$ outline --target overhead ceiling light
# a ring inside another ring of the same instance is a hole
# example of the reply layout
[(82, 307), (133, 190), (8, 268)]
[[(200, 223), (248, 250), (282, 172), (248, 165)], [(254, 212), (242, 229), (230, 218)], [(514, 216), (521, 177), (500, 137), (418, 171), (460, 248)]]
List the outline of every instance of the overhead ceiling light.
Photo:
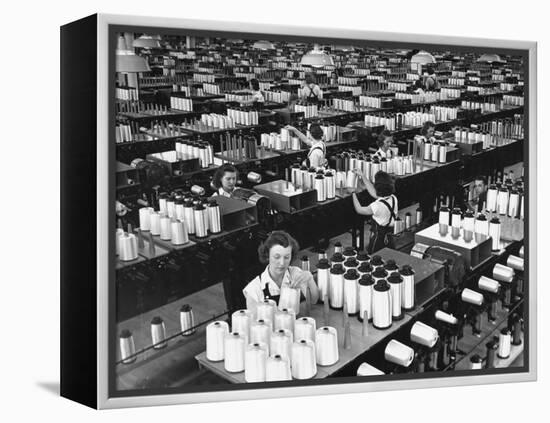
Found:
[(334, 51), (351, 52), (355, 51), (355, 50), (354, 46), (348, 45), (335, 45), (331, 47)]
[(411, 61), (412, 63), (425, 64), (431, 64), (436, 63), (434, 56), (429, 53), (425, 51), (422, 50), (412, 56)]
[(502, 60), (500, 56), (496, 54), (484, 54), (478, 58), (477, 62), (494, 63), (492, 62), (498, 63), (502, 63), (506, 61)]
[(118, 40), (116, 52), (116, 72), (125, 72), (129, 73), (146, 72), (150, 71), (149, 63), (142, 57), (136, 55), (132, 50), (128, 50), (124, 36), (120, 36)]
[(265, 50), (271, 50), (275, 49), (275, 46), (271, 42), (263, 40), (259, 40), (254, 43), (253, 46), (254, 49)]
[(151, 36), (144, 34), (139, 37), (139, 38), (134, 40), (133, 43), (133, 47), (144, 48), (160, 48), (160, 44), (159, 40), (154, 38)]
[(331, 56), (320, 50), (318, 45), (315, 45), (313, 50), (302, 56), (300, 63), (302, 65), (308, 65), (314, 67), (321, 67), (329, 65), (334, 65), (334, 62)]

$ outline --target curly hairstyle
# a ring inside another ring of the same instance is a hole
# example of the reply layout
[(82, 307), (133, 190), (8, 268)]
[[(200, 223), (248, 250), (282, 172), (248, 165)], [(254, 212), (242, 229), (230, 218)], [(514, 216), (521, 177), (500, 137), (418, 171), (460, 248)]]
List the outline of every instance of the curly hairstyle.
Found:
[(279, 245), (285, 248), (291, 245), (291, 261), (295, 259), (295, 257), (299, 250), (299, 246), (296, 240), (290, 235), (284, 231), (272, 231), (266, 240), (262, 242), (258, 248), (258, 253), (259, 261), (263, 264), (269, 264), (269, 254), (272, 247), (276, 245)]
[(487, 185), (488, 181), (487, 182), (487, 177), (483, 175), (477, 175), (474, 179), (474, 181), (482, 181), (484, 185)]
[(226, 172), (230, 172), (235, 173), (238, 175), (238, 170), (232, 164), (226, 163), (217, 169), (213, 177), (213, 181), (212, 182), (214, 186), (218, 189), (222, 187), (221, 179), (222, 179)]
[(315, 78), (313, 74), (309, 73), (308, 72), (305, 76), (305, 83), (309, 85), (315, 83)]
[(324, 134), (322, 129), (320, 125), (316, 123), (312, 123), (309, 128), (310, 135), (316, 140), (321, 140)]
[(394, 180), (391, 175), (383, 171), (378, 171), (375, 175), (374, 187), (378, 197), (386, 197), (394, 194), (395, 190), (395, 185)]
[(250, 85), (254, 91), (259, 91), (260, 88), (258, 79), (254, 78), (250, 80)]
[(435, 123), (431, 121), (425, 121), (423, 125), (421, 131), (421, 135), (426, 136), (428, 129), (431, 127), (435, 128)]
[(385, 139), (392, 136), (391, 132), (389, 130), (385, 129), (378, 135), (377, 139), (376, 143), (377, 142), (378, 147), (382, 147), (384, 144)]

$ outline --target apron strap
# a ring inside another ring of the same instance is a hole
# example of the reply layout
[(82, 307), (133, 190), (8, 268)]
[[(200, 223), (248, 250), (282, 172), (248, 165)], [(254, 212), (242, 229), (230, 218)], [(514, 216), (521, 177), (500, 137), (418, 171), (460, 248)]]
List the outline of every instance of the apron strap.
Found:
[(313, 151), (317, 150), (321, 150), (323, 153), (324, 155), (325, 153), (325, 152), (324, 148), (318, 145), (310, 149), (310, 151), (308, 153), (308, 157), (310, 157)]
[[(271, 295), (271, 294), (268, 287), (269, 287), (269, 283), (266, 283), (264, 288), (263, 289), (264, 299), (271, 299), (277, 302), (278, 304), (280, 296), (281, 295)], [(262, 277), (260, 274), (260, 281), (262, 281)]]
[(380, 199), (380, 202), (386, 206), (390, 212), (390, 218), (388, 222), (384, 227), (386, 228), (389, 227), (389, 226), (392, 221), (392, 219), (395, 220), (397, 219), (396, 215), (394, 211), (394, 199), (392, 195), (392, 205), (390, 206), (386, 200)]
[(310, 89), (310, 94), (308, 95), (308, 99), (315, 98), (317, 101), (318, 99), (318, 98), (317, 94), (315, 94), (312, 87), (310, 86), (312, 85), (308, 85), (309, 91)]
[(306, 160), (304, 162), (308, 168), (312, 165), (311, 164), (310, 157), (314, 150), (321, 150), (323, 153), (324, 156), (326, 154), (325, 149), (325, 145), (326, 144), (322, 143), (322, 146), (317, 145), (309, 150)]

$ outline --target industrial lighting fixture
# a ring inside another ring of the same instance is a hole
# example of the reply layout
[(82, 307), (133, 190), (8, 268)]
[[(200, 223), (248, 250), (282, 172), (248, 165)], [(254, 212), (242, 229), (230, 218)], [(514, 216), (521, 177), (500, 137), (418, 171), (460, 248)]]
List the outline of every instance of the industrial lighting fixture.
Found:
[(259, 40), (254, 43), (253, 46), (254, 49), (265, 50), (271, 50), (275, 49), (275, 46), (271, 42), (263, 40)]
[(120, 36), (118, 40), (117, 48), (116, 53), (116, 72), (136, 73), (141, 72), (146, 72), (151, 71), (148, 62), (142, 57), (136, 55), (133, 51), (128, 49), (124, 36)]
[(494, 63), (500, 63), (504, 62), (498, 54), (484, 54), (478, 58), (477, 62)]
[(137, 39), (133, 41), (133, 47), (146, 48), (160, 48), (161, 46), (159, 40), (151, 36), (144, 34)]
[(355, 50), (355, 48), (353, 46), (349, 45), (335, 45), (331, 48), (335, 51), (350, 52), (354, 52)]
[(319, 45), (315, 45), (313, 50), (302, 56), (300, 63), (302, 65), (308, 65), (314, 67), (323, 67), (328, 65), (333, 67), (334, 63), (332, 57), (319, 49)]
[(421, 50), (417, 54), (413, 55), (411, 59), (411, 63), (426, 64), (431, 64), (436, 63), (436, 61), (433, 55), (425, 51)]

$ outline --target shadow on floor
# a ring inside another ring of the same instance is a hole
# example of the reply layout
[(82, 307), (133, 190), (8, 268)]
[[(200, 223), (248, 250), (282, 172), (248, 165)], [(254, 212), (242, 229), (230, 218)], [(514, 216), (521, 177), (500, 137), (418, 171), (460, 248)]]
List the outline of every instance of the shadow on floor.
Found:
[(59, 382), (37, 382), (37, 386), (54, 395), (59, 396), (60, 392), (60, 386)]

